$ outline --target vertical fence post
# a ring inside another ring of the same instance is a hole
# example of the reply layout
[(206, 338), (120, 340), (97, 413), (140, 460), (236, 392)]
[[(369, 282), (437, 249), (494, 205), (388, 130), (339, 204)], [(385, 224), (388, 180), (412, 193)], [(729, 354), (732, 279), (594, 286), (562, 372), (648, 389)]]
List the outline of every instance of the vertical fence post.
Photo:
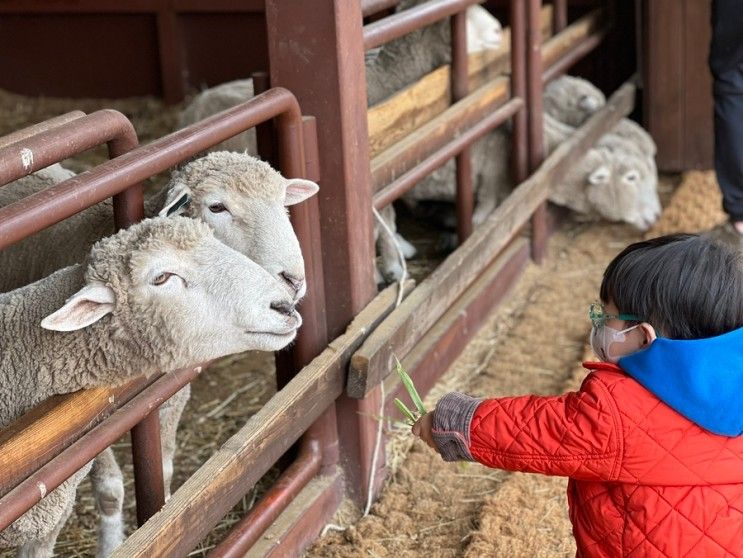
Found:
[[(159, 410), (155, 409), (131, 430), (132, 457), (134, 469), (138, 525), (142, 525), (164, 505), (164, 487), (159, 415)], [(114, 220), (116, 230), (128, 227), (144, 218), (143, 199), (143, 187), (140, 183), (114, 196)], [(138, 143), (136, 137), (130, 138), (125, 136), (108, 142), (109, 157), (113, 159), (136, 147)]]
[[(529, 155), (529, 169), (532, 173), (539, 167), (544, 158), (543, 104), (542, 100), (543, 88), (542, 84), (541, 27), (540, 17), (541, 7), (541, 0), (526, 0), (527, 26), (526, 34), (527, 38), (527, 82)], [(532, 257), (535, 262), (541, 263), (545, 254), (548, 233), (547, 228), (547, 206), (545, 201), (536, 210), (531, 219), (532, 229), (531, 243)]]
[[(293, 0), (266, 0), (266, 13), (271, 84), (288, 88), (295, 94), (304, 112), (317, 118), (318, 142), (322, 178), (319, 196), (324, 278), (327, 307), (328, 338), (332, 339), (341, 334), (351, 320), (376, 294), (373, 271), (374, 259), (371, 182), (370, 177), (362, 17), (359, 0), (326, 0), (315, 2), (297, 2)], [(369, 478), (376, 423), (372, 417), (379, 411), (380, 393), (376, 391), (364, 400), (352, 400), (343, 395), (337, 405), (341, 452), (347, 488), (359, 502), (363, 500)]]
[[(467, 147), (455, 158), (456, 164), (456, 179), (457, 191), (456, 196), (457, 230), (459, 242), (463, 243), (472, 232), (473, 225), (472, 220), (474, 201), (472, 174), (471, 148)], [(466, 25), (466, 10), (451, 16), (451, 43), (452, 53), (451, 76), (451, 91), (452, 103), (466, 97), (468, 90), (468, 61)]]
[(567, 25), (567, 0), (553, 0), (553, 20), (552, 24), (553, 30), (553, 34), (556, 34), (563, 30)]
[[(511, 97), (526, 100), (527, 96), (526, 77), (526, 25), (525, 0), (511, 0), (510, 7), (511, 49)], [(527, 128), (528, 122), (528, 107), (525, 102), (524, 107), (517, 112), (513, 118), (512, 153), (512, 173), (514, 184), (519, 184), (527, 178), (529, 169)]]

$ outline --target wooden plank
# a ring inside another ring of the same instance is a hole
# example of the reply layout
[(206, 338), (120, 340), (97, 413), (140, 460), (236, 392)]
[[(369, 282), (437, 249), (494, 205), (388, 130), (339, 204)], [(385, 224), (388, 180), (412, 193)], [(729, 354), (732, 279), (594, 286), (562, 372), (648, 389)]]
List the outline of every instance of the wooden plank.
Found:
[[(529, 240), (522, 236), (515, 239), (488, 267), (483, 273), (436, 323), (402, 361), (404, 367), (414, 379), (416, 387), (423, 397), (430, 390), (443, 373), (454, 361), (484, 323), (491, 312), (506, 296), (521, 274), (529, 259)], [(387, 396), (387, 416), (396, 416), (399, 411), (393, 407), (393, 399), (398, 396), (407, 402), (407, 396), (397, 374), (390, 374), (384, 382)]]
[[(114, 553), (117, 558), (186, 555), (301, 435), (315, 420), (343, 391), (346, 368), (351, 356), (369, 334), (393, 310), (398, 288), (394, 284), (383, 291), (354, 319), (345, 333), (333, 341), (323, 352), (301, 371), (209, 459), (170, 499), (161, 510), (139, 529)], [(412, 289), (412, 282), (407, 282), (406, 291)]]
[(482, 114), (493, 110), (506, 101), (509, 93), (509, 78), (502, 76), (493, 80), (453, 105), (437, 116), (372, 159), (371, 164), (372, 183), (376, 192), (392, 180), (417, 164), (446, 143), (461, 130), (471, 127), (480, 120)]
[[(656, 160), (659, 170), (675, 171), (683, 169), (683, 151), (684, 57), (683, 33), (679, 31), (684, 29), (684, 3), (677, 0), (645, 0), (645, 15), (644, 22), (646, 26), (644, 41), (645, 46), (644, 77), (645, 92), (643, 96), (644, 104), (643, 114), (646, 127), (656, 142), (658, 149)], [(704, 25), (710, 25), (705, 20)]]
[(557, 62), (568, 50), (578, 43), (600, 30), (605, 28), (605, 12), (601, 9), (597, 9), (590, 12), (574, 22), (558, 34), (544, 42), (542, 49), (543, 65), (545, 69)]
[(197, 12), (216, 13), (263, 13), (265, 0), (210, 0), (206, 2), (202, 0), (134, 0), (80, 0), (61, 2), (57, 0), (4, 0), (0, 5), (0, 13), (38, 13), (42, 14), (53, 13), (153, 13), (165, 8), (177, 13), (193, 13)]
[(516, 188), (513, 192), (485, 221), (462, 246), (454, 252), (406, 298), (403, 302), (370, 336), (352, 358), (347, 391), (351, 397), (362, 397), (392, 371), (393, 353), (400, 357), (407, 355), (425, 333), (453, 303), (498, 253), (504, 248), (542, 202), (546, 201), (550, 184), (562, 177), (571, 165), (575, 164), (595, 142), (633, 108), (635, 87), (628, 83), (619, 88), (604, 107), (596, 113), (572, 136), (555, 150), (532, 176)]
[(98, 388), (79, 391), (71, 394), (54, 396), (36, 406), (0, 431), (0, 496), (4, 496), (14, 487), (77, 440), (134, 396), (149, 382), (140, 379), (117, 388)]
[(168, 104), (173, 104), (183, 100), (185, 93), (185, 78), (187, 74), (178, 17), (172, 10), (162, 9), (156, 15), (160, 73), (163, 100)]
[(711, 3), (692, 0), (685, 0), (684, 49), (683, 80), (684, 84), (683, 145), (683, 169), (699, 168), (704, 169), (714, 168), (714, 145), (712, 79), (708, 64), (709, 49), (711, 38), (711, 26), (706, 24), (711, 18)]
[[(368, 112), (369, 147), (371, 156), (375, 156), (437, 115), (443, 112), (451, 104), (450, 85), (450, 65), (445, 65), (425, 76), (415, 83), (397, 93), (388, 99), (370, 108)], [(469, 90), (474, 90), (500, 74), (508, 72), (510, 65), (510, 30), (507, 26), (503, 31), (503, 40), (498, 48), (471, 54), (468, 58)], [(541, 14), (544, 38), (549, 37), (551, 32), (552, 5), (543, 6)]]
[(259, 541), (245, 554), (245, 558), (282, 558), (288, 556), (299, 555), (314, 541), (331, 518), (340, 503), (343, 492), (343, 480), (339, 471), (332, 475), (320, 477), (311, 481), (293, 501)]
[[(491, 80), (457, 103), (447, 108), (423, 124), (416, 120), (418, 127), (413, 131), (375, 156), (371, 162), (373, 188), (377, 191), (443, 146), (453, 136), (480, 120), (483, 112), (493, 110), (508, 99), (511, 82), (507, 76), (500, 76)], [(587, 37), (592, 34), (600, 27), (603, 15), (603, 10), (595, 10), (578, 20), (559, 35), (548, 40), (543, 47), (544, 67), (558, 63), (564, 54)], [(423, 102), (418, 99), (406, 100), (404, 91), (401, 105), (387, 107), (391, 115), (396, 110), (400, 118), (388, 116), (390, 121), (400, 126), (398, 132), (385, 127), (383, 133), (397, 137), (405, 128), (404, 119), (408, 118), (417, 119), (428, 118), (432, 115), (408, 110), (408, 102)], [(414, 94), (425, 98), (425, 91)], [(398, 95), (391, 100), (398, 99)]]

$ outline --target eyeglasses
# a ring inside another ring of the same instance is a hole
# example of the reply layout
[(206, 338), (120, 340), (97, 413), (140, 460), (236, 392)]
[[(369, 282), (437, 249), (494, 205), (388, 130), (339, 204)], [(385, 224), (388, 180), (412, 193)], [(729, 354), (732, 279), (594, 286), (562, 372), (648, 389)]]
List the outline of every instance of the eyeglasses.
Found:
[(594, 327), (603, 327), (606, 321), (610, 319), (618, 319), (626, 321), (634, 321), (641, 322), (645, 320), (637, 315), (620, 313), (615, 315), (605, 313), (604, 305), (598, 302), (594, 302), (589, 307), (588, 315)]

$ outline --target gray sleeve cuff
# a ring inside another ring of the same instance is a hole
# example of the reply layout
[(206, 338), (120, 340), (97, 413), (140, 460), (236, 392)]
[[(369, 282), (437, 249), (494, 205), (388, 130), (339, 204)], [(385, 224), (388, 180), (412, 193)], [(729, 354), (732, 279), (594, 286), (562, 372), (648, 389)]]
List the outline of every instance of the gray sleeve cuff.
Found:
[(471, 420), (481, 400), (459, 393), (450, 393), (441, 398), (437, 404), (434, 412), (432, 430), (432, 436), (440, 454), (445, 461), (454, 461), (461, 460), (474, 461), (469, 450)]

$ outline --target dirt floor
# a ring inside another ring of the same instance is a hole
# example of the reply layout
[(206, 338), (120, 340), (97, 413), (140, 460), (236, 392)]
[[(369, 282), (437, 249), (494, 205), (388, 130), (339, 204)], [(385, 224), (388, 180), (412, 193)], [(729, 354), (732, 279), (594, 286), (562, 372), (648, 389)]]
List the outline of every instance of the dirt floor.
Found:
[[(500, 472), (472, 464), (446, 464), (420, 443), (414, 443), (407, 431), (397, 431), (388, 445), (389, 481), (368, 517), (356, 521), (358, 514), (346, 506), (333, 522), (348, 527), (344, 532), (329, 532), (305, 554), (312, 557), (393, 556), (407, 557), (560, 556), (575, 553), (566, 514), (565, 479)], [(579, 364), (586, 354), (587, 305), (596, 298), (602, 269), (623, 246), (642, 237), (628, 226), (570, 219), (551, 240), (548, 258), (541, 267), (530, 265), (504, 303), (428, 397), (429, 407), (446, 391), (459, 390), (483, 397), (524, 393), (555, 394), (574, 387), (583, 374)], [(179, 431), (174, 488), (180, 485), (275, 392), (272, 355), (251, 353), (227, 358), (197, 379)], [(96, 100), (77, 102), (43, 99), (30, 100), (0, 91), (0, 135), (75, 108), (91, 111), (104, 106), (118, 108), (132, 119), (143, 144), (174, 129), (178, 107), (167, 108), (153, 99), (110, 101)], [(93, 556), (95, 548), (95, 515), (89, 481), (82, 482), (75, 512), (60, 536), (56, 551), (59, 556)], [(677, 230), (700, 213), (693, 207), (720, 205), (714, 197), (714, 182), (707, 173), (692, 176), (677, 192), (689, 191), (691, 197), (673, 210), (682, 216), (659, 223), (658, 232)], [(203, 557), (245, 511), (276, 474), (273, 470), (191, 555)], [(438, 261), (434, 245), (414, 224), (400, 227), (406, 235), (418, 236), (423, 257), (411, 263), (411, 272), (420, 278)], [(130, 450), (127, 436), (115, 448), (127, 480), (126, 511), (127, 534), (135, 528)], [(66, 163), (79, 172), (106, 159), (105, 150), (96, 150)], [(676, 181), (666, 177), (661, 184), (666, 205)], [(712, 211), (697, 228), (721, 217)]]

